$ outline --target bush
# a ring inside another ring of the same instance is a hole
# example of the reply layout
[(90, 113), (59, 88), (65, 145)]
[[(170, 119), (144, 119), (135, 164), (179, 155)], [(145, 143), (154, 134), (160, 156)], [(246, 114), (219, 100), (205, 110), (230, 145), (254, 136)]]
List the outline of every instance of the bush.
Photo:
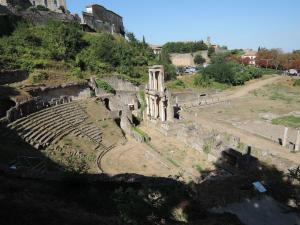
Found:
[(115, 94), (116, 92), (114, 88), (109, 84), (105, 81), (103, 80), (98, 79), (96, 80), (97, 86), (97, 87), (102, 89), (110, 93)]
[(196, 52), (202, 50), (207, 50), (208, 48), (208, 46), (202, 41), (199, 41), (195, 42), (170, 42), (166, 43), (163, 47), (163, 51), (164, 50), (169, 53), (191, 53)]
[(34, 84), (39, 83), (48, 79), (48, 74), (46, 72), (42, 71), (36, 71), (32, 72), (29, 76), (29, 81)]
[(211, 79), (210, 80), (208, 76), (204, 76), (200, 74), (197, 74), (194, 80), (194, 85), (197, 86), (204, 87), (208, 87), (212, 85), (213, 81)]
[(293, 86), (300, 86), (300, 79), (296, 79), (298, 80), (295, 80)]
[(171, 80), (176, 79), (177, 75), (176, 67), (170, 64), (166, 64), (162, 65), (164, 66), (165, 80), (168, 81), (166, 80)]
[(205, 63), (206, 60), (201, 56), (203, 55), (199, 55), (199, 54), (195, 56), (194, 60), (195, 64), (199, 65)]
[(73, 68), (71, 72), (72, 76), (74, 76), (78, 78), (83, 78), (82, 72), (80, 68), (78, 67), (74, 67), (76, 68)]
[(167, 82), (167, 87), (173, 89), (181, 88), (185, 88), (186, 87), (185, 83), (181, 80), (175, 79), (177, 80), (173, 80), (168, 83)]
[(48, 11), (50, 10), (46, 7), (42, 5), (38, 5), (34, 8), (38, 11)]
[[(204, 81), (212, 80), (221, 83), (232, 85), (242, 85), (247, 81), (251, 79), (258, 78), (262, 76), (262, 71), (259, 69), (252, 67), (248, 66), (244, 66), (240, 64), (233, 62), (228, 62), (224, 63), (220, 62), (222, 63), (216, 63), (204, 68), (202, 72)], [(198, 80), (200, 81), (195, 81), (198, 82), (202, 82), (202, 80)]]

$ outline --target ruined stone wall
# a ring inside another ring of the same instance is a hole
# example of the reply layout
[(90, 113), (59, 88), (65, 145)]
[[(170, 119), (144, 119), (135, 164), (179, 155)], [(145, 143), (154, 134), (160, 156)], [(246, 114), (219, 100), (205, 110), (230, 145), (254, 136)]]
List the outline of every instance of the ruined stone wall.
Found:
[(117, 33), (123, 33), (124, 31), (123, 20), (120, 16), (113, 12), (104, 8), (104, 7), (97, 5), (93, 5), (93, 13), (96, 20), (100, 20), (114, 25), (116, 34)]
[(93, 13), (88, 13), (84, 12), (83, 15), (84, 22), (90, 27), (95, 30), (95, 31), (100, 32), (104, 30), (110, 32), (118, 33), (119, 34), (124, 35), (125, 33), (122, 17), (115, 13), (109, 10), (108, 10), (102, 6), (98, 5), (92, 5), (91, 7)]
[(22, 70), (15, 70), (11, 71), (0, 71), (0, 85), (9, 84), (17, 82), (20, 82), (25, 80), (28, 79), (29, 75), (30, 74), (26, 71)]
[(23, 117), (41, 110), (54, 105), (66, 103), (73, 100), (69, 97), (65, 96), (64, 97), (56, 98), (57, 99), (52, 99), (49, 101), (45, 101), (42, 99), (37, 97), (25, 102), (20, 103), (10, 109), (6, 112), (6, 116), (0, 119), (0, 125), (3, 126), (7, 125), (7, 124), (12, 122)]
[(64, 7), (64, 9), (67, 9), (66, 1), (64, 0), (30, 0), (31, 4), (34, 5), (40, 5), (44, 6), (53, 11), (60, 11), (60, 7)]
[(90, 97), (90, 90), (87, 84), (69, 84), (65, 85), (61, 85), (56, 87), (51, 87), (34, 89), (27, 91), (34, 97), (38, 97), (42, 99), (44, 101), (51, 101), (52, 99), (59, 98), (62, 96), (69, 96), (75, 99), (79, 98), (80, 99), (84, 99)]
[(190, 53), (182, 54), (172, 53), (174, 54), (170, 54), (170, 58), (173, 65), (178, 66), (195, 66), (194, 60), (194, 56)]
[(173, 65), (178, 66), (196, 66), (194, 62), (194, 59), (196, 55), (200, 54), (206, 61), (207, 62), (209, 62), (208, 52), (206, 49), (205, 51), (201, 51), (194, 53), (185, 53), (187, 54), (174, 53), (170, 54), (170, 58)]
[(30, 100), (23, 102), (17, 103), (17, 105), (9, 109), (6, 113), (6, 117), (0, 119), (0, 125), (10, 123), (16, 120), (25, 116), (43, 109), (57, 104), (62, 104), (74, 100), (90, 98), (90, 91), (87, 85), (73, 85), (75, 84), (67, 86), (62, 86), (51, 88), (40, 88), (28, 91), (34, 97)]
[(129, 91), (136, 92), (140, 90), (140, 88), (127, 81), (120, 79), (115, 76), (109, 76), (111, 77), (106, 77), (102, 79), (104, 80), (108, 83), (117, 91)]
[(67, 14), (51, 11), (38, 11), (38, 12), (27, 10), (25, 11), (17, 12), (17, 15), (20, 16), (27, 21), (36, 24), (45, 24), (52, 20), (62, 21), (67, 22), (75, 22), (79, 23), (80, 22), (80, 18), (77, 17), (79, 16), (70, 15), (72, 14)]

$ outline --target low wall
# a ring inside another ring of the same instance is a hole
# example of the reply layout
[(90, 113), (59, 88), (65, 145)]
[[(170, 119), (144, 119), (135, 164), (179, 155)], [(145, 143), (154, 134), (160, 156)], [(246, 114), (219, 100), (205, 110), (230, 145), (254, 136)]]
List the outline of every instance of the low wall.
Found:
[(0, 119), (0, 125), (5, 125), (23, 117), (33, 113), (52, 106), (69, 102), (74, 100), (85, 99), (90, 97), (90, 90), (87, 84), (79, 85), (81, 84), (70, 84), (66, 85), (63, 85), (55, 87), (39, 88), (28, 90), (28, 91), (33, 97), (32, 99), (24, 102), (19, 103), (15, 106), (9, 109), (6, 113), (6, 117)]
[(117, 91), (128, 91), (137, 92), (141, 89), (140, 88), (127, 81), (120, 79), (115, 76), (109, 76), (111, 77), (106, 77), (102, 79), (104, 80), (108, 83)]
[(22, 70), (15, 70), (11, 71), (0, 71), (0, 85), (11, 84), (11, 83), (20, 82), (25, 80), (28, 79), (29, 75), (30, 74), (26, 71)]
[(5, 125), (23, 117), (31, 114), (49, 107), (60, 104), (66, 103), (72, 101), (72, 97), (64, 96), (57, 99), (53, 99), (50, 101), (45, 101), (39, 98), (35, 98), (26, 102), (25, 102), (18, 104), (14, 107), (13, 107), (6, 112), (6, 117), (2, 118), (0, 123), (2, 123), (2, 125)]
[(200, 55), (207, 61), (205, 62), (209, 62), (208, 52), (206, 49), (205, 51), (201, 51), (193, 53), (184, 53), (186, 54), (174, 53), (170, 54), (170, 58), (173, 65), (178, 66), (196, 66), (194, 62), (194, 59), (196, 55)]
[(28, 90), (31, 96), (40, 98), (44, 101), (51, 101), (52, 99), (59, 98), (62, 96), (70, 96), (74, 99), (84, 99), (90, 97), (90, 90), (88, 84), (83, 84), (69, 83), (71, 84), (66, 84), (53, 87), (45, 87), (34, 89)]

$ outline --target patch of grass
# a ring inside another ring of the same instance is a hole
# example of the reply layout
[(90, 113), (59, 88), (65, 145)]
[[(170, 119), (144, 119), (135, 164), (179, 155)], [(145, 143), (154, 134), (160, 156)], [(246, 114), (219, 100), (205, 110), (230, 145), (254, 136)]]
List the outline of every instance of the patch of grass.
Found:
[(150, 137), (147, 135), (149, 134), (147, 134), (143, 131), (137, 127), (133, 127), (133, 132), (135, 132), (141, 136), (146, 143), (148, 143), (150, 141)]
[(102, 128), (106, 128), (110, 125), (107, 124), (104, 124), (103, 123)]
[(277, 118), (272, 120), (272, 123), (278, 125), (283, 125), (288, 127), (299, 128), (300, 128), (300, 117), (290, 116), (285, 116), (283, 117)]
[(110, 84), (103, 80), (99, 79), (96, 80), (97, 86), (97, 87), (102, 89), (108, 92), (109, 93), (115, 94), (116, 92), (115, 90)]
[(211, 147), (210, 143), (205, 143), (203, 147), (203, 149), (204, 153), (209, 154), (211, 151)]
[(175, 166), (178, 167), (180, 167), (174, 160), (168, 157), (167, 160)]
[(197, 166), (196, 164), (196, 170), (200, 173), (201, 173), (205, 170), (204, 169), (199, 163)]
[(300, 86), (300, 79), (296, 79), (294, 82), (293, 86)]
[(171, 89), (182, 89), (186, 88), (186, 85), (184, 81), (179, 79), (174, 80), (170, 81), (167, 83), (167, 87)]
[(225, 83), (212, 82), (211, 86), (210, 87), (210, 88), (223, 91), (224, 90), (226, 90), (230, 88), (231, 86), (232, 85), (224, 84)]
[(48, 74), (46, 72), (42, 71), (35, 70), (35, 72), (34, 70), (31, 74), (30, 72), (29, 78), (29, 82), (33, 84), (41, 83), (42, 82), (48, 79)]

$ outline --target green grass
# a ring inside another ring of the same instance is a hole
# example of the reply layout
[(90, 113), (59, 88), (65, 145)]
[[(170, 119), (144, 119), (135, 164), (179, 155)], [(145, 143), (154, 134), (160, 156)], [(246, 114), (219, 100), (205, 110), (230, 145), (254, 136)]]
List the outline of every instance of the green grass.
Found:
[(150, 138), (147, 133), (146, 133), (137, 127), (133, 127), (133, 131), (140, 135), (142, 137), (147, 144), (150, 140)]
[(283, 117), (277, 118), (272, 120), (272, 123), (278, 125), (283, 125), (288, 127), (299, 128), (300, 128), (300, 117), (290, 116), (285, 116)]
[(300, 84), (300, 79), (296, 79), (294, 82), (293, 86), (298, 86), (299, 88)]
[(197, 165), (196, 166), (196, 170), (200, 173), (202, 173), (204, 171), (203, 167), (199, 164)]
[(168, 157), (167, 160), (171, 163), (176, 167), (180, 167), (174, 160)]

